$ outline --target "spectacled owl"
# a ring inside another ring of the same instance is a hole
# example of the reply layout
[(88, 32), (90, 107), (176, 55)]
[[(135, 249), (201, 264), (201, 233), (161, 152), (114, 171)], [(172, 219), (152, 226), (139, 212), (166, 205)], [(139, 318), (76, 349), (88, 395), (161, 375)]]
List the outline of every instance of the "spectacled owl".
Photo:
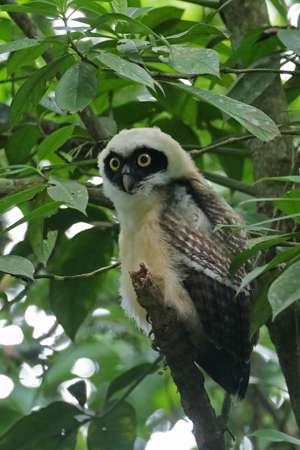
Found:
[(139, 263), (144, 262), (163, 293), (166, 305), (174, 308), (188, 333), (195, 362), (229, 393), (243, 400), (249, 382), (250, 356), (258, 336), (250, 337), (249, 317), (253, 290), (248, 286), (236, 294), (242, 279), (250, 269), (250, 263), (243, 264), (232, 281), (228, 273), (232, 258), (245, 248), (244, 240), (248, 236), (243, 229), (232, 235), (232, 229), (226, 227), (215, 230), (216, 225), (242, 225), (243, 221), (222, 197), (215, 193), (198, 170), (191, 157), (173, 138), (156, 127), (124, 130), (113, 138), (99, 156), (99, 164), (105, 194), (114, 203), (120, 223), (119, 241), (121, 262), (120, 290), (122, 307), (129, 316), (135, 319), (139, 327), (148, 332), (150, 327), (146, 320), (146, 311), (138, 304), (129, 273), (139, 270)]

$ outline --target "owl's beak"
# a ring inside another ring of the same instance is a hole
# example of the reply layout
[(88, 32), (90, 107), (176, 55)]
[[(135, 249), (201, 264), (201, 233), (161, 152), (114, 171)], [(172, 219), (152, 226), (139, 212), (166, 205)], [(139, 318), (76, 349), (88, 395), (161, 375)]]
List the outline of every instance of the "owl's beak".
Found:
[(128, 194), (135, 183), (136, 179), (131, 173), (130, 168), (127, 164), (126, 164), (123, 168), (122, 173), (123, 185), (127, 193), (128, 191)]

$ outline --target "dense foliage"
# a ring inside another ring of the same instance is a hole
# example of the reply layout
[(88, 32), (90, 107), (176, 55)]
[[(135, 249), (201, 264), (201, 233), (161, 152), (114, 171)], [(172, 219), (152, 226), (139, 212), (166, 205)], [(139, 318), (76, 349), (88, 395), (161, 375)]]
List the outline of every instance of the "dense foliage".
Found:
[[(251, 385), (246, 400), (232, 409), (229, 428), (236, 437), (236, 443), (228, 436), (228, 448), (265, 450), (271, 448), (291, 449), (300, 444), (285, 382), (265, 324), (299, 298), (300, 243), (296, 225), (300, 223), (300, 189), (293, 186), (300, 181), (299, 174), (282, 173), (282, 195), (275, 202), (277, 212), (273, 220), (256, 211), (257, 199), (247, 141), (255, 137), (267, 142), (283, 133), (295, 136), (295, 150), (298, 143), (300, 29), (288, 27), (287, 12), (293, 1), (272, 0), (270, 6), (276, 28), (251, 31), (233, 53), (229, 39), (231, 34), (224, 26), (216, 0), (192, 2), (131, 0), (47, 0), (23, 2), (17, 5), (0, 0), (0, 13), (0, 211), (2, 215), (0, 270), (1, 331), (0, 338), (1, 383), (14, 382), (0, 401), (0, 450), (18, 449), (135, 450), (150, 449), (150, 433), (170, 430), (183, 415), (178, 394), (168, 371), (160, 370), (161, 358), (150, 348), (150, 342), (124, 314), (119, 305), (118, 286), (118, 223), (111, 204), (102, 195), (96, 157), (111, 136), (125, 127), (157, 126), (174, 137), (194, 157), (197, 164), (214, 186), (244, 217), (252, 237), (248, 243), (249, 249), (236, 257), (232, 264), (232, 275), (251, 256), (256, 257), (256, 268), (244, 279), (243, 285), (265, 274), (264, 284), (258, 292), (252, 315), (252, 333), (261, 327), (261, 338), (253, 356)], [(291, 114), (291, 123), (275, 125), (275, 113), (272, 118), (250, 105), (270, 84), (280, 71), (293, 74), (284, 85)], [(214, 407), (220, 411), (224, 391), (207, 377), (206, 385)], [(281, 212), (293, 222), (292, 232), (280, 232)], [(235, 64), (242, 59), (243, 68), (254, 69), (238, 75)], [(262, 264), (260, 258), (270, 247), (274, 250)], [(180, 449), (193, 448), (182, 442)]]

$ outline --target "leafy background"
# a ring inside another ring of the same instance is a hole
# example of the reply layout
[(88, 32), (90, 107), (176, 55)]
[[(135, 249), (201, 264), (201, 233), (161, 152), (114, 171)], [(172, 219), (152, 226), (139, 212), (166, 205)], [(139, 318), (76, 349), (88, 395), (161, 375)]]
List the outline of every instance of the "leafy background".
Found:
[[(150, 342), (124, 314), (119, 305), (118, 284), (118, 223), (111, 205), (102, 197), (96, 158), (108, 139), (123, 128), (157, 126), (180, 142), (214, 186), (244, 217), (253, 236), (247, 253), (239, 255), (232, 264), (232, 275), (248, 257), (277, 244), (276, 255), (266, 264), (259, 264), (243, 283), (268, 273), (267, 288), (258, 295), (252, 314), (252, 332), (261, 327), (260, 342), (253, 353), (251, 382), (246, 400), (232, 409), (229, 428), (236, 437), (235, 444), (228, 435), (228, 448), (265, 450), (270, 448), (293, 449), (300, 444), (285, 382), (265, 324), (298, 298), (299, 237), (273, 231), (267, 216), (256, 212), (255, 188), (247, 141), (249, 132), (267, 142), (280, 133), (273, 120), (249, 105), (270, 85), (276, 74), (271, 70), (296, 71), (282, 76), (290, 111), (291, 125), (279, 127), (282, 133), (294, 134), (295, 149), (299, 141), (299, 86), (298, 61), (300, 32), (298, 28), (278, 28), (266, 38), (263, 28), (252, 32), (233, 53), (229, 40), (230, 35), (216, 10), (216, 2), (210, 1), (214, 9), (202, 7), (210, 2), (142, 1), (43, 0), (10, 4), (0, 1), (0, 130), (1, 192), (0, 211), (2, 215), (0, 269), (1, 273), (0, 354), (3, 392), (0, 402), (0, 449), (109, 449), (134, 450), (167, 448), (190, 449), (194, 447), (189, 424), (180, 420), (183, 416), (179, 397), (168, 370), (162, 370), (160, 356), (150, 348)], [(278, 26), (297, 25), (297, 2), (274, 0), (268, 3), (272, 22)], [(299, 224), (299, 189), (290, 189), (276, 201), (276, 207)], [(22, 12), (33, 19), (36, 39), (22, 31), (9, 14)], [(215, 409), (220, 411), (224, 391), (207, 377), (206, 386)], [(245, 68), (269, 68), (268, 73), (254, 72), (236, 76), (234, 66), (240, 57)], [(300, 181), (298, 176), (282, 180), (291, 183)]]

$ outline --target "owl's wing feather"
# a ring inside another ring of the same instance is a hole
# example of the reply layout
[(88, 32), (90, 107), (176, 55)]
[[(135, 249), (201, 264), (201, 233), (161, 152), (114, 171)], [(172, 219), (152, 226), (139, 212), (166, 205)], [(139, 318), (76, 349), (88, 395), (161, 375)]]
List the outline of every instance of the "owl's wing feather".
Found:
[(212, 345), (206, 345), (195, 354), (195, 360), (221, 385), (229, 392), (243, 398), (248, 384), (250, 367), (249, 362), (254, 342), (250, 337), (250, 330), (249, 317), (252, 299), (252, 294), (250, 286), (237, 295), (237, 288), (247, 271), (247, 266), (243, 266), (238, 272), (232, 282), (229, 276), (229, 268), (233, 257), (244, 248), (243, 236), (242, 231), (232, 236), (232, 228), (221, 228), (216, 233), (212, 231), (217, 224), (241, 224), (240, 219), (225, 201), (224, 201), (199, 179), (182, 181), (180, 185), (185, 187), (192, 200), (210, 221), (211, 230), (195, 230), (195, 227), (189, 226), (186, 220), (182, 220), (176, 215), (178, 208), (172, 208), (171, 202), (163, 214), (162, 226), (175, 252), (179, 252), (183, 284), (195, 306), (203, 329), (208, 340)]

